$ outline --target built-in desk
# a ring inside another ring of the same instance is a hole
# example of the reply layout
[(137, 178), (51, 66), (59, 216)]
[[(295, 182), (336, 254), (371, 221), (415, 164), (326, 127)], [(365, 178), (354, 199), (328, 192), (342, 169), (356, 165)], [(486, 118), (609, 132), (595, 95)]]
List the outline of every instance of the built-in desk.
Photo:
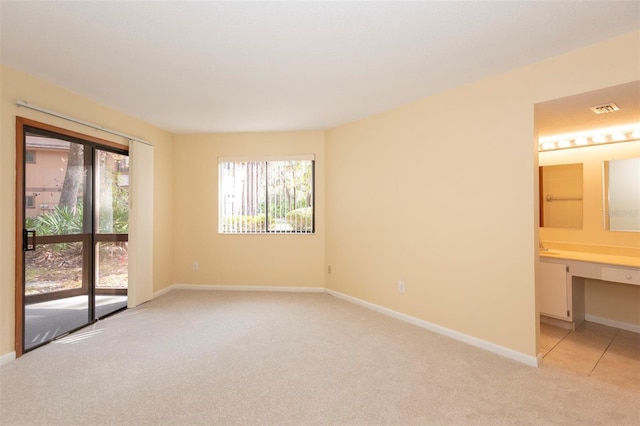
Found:
[[(584, 279), (586, 278), (640, 286), (640, 257), (586, 252), (549, 249), (548, 251), (540, 251), (540, 263), (539, 276), (541, 321), (546, 322), (551, 322), (557, 325), (564, 325), (574, 329), (584, 321), (585, 315)], [(564, 321), (564, 324), (559, 324), (552, 319)]]

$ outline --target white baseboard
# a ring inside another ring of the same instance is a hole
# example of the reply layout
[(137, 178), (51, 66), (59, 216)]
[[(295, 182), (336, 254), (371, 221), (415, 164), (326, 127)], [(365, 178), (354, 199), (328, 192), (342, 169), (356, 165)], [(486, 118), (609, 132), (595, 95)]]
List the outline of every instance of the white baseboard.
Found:
[(160, 290), (153, 293), (153, 297), (154, 299), (165, 294), (170, 292), (174, 289), (174, 285), (169, 285), (171, 286), (165, 287), (165, 288)]
[(546, 324), (561, 328), (568, 330), (575, 330), (575, 322), (571, 321), (571, 322), (550, 317), (546, 316), (547, 315), (540, 314), (540, 322)]
[(325, 293), (325, 289), (317, 287), (300, 287), (278, 286), (259, 286), (213, 285), (182, 284), (177, 283), (155, 293), (154, 294), (154, 298), (162, 295), (174, 290), (203, 290), (226, 291), (249, 291), (272, 292), (285, 292), (308, 293)]
[(616, 328), (622, 329), (636, 333), (640, 333), (640, 325), (632, 324), (618, 321), (600, 317), (588, 314), (585, 314), (585, 320), (588, 321), (605, 325)]
[(15, 351), (0, 356), (0, 366), (2, 366), (11, 362), (15, 360), (16, 359), (16, 355)]
[(375, 311), (409, 323), (468, 344), (508, 358), (530, 366), (537, 367), (542, 363), (536, 356), (531, 356), (499, 345), (470, 336), (448, 328), (383, 307), (327, 288), (325, 292), (341, 299), (351, 302)]

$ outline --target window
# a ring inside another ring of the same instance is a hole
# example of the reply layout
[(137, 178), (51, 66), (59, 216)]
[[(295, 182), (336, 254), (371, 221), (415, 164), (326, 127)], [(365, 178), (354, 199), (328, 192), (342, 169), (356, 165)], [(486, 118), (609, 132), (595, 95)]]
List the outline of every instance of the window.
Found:
[(129, 157), (127, 156), (120, 155), (114, 154), (113, 156), (116, 166), (116, 171), (120, 173), (129, 173)]
[(31, 195), (27, 195), (26, 197), (25, 195), (25, 207), (28, 208), (35, 208), (35, 196)]
[(35, 163), (36, 161), (36, 151), (32, 150), (26, 150), (25, 153), (25, 163)]
[(220, 158), (219, 163), (219, 233), (314, 233), (314, 157), (297, 157), (292, 159), (269, 161), (248, 161)]

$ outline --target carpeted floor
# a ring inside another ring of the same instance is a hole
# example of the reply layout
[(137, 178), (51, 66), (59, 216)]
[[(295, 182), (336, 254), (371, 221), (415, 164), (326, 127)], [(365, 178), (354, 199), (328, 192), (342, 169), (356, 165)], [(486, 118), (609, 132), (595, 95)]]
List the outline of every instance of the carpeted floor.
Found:
[(173, 291), (137, 308), (116, 315), (30, 353), (0, 368), (0, 425), (36, 424), (83, 425), (193, 424), (354, 425), (396, 424), (437, 425), (557, 424), (566, 425), (640, 425), (640, 395), (620, 388), (550, 366), (535, 369), (324, 294), (193, 291)]

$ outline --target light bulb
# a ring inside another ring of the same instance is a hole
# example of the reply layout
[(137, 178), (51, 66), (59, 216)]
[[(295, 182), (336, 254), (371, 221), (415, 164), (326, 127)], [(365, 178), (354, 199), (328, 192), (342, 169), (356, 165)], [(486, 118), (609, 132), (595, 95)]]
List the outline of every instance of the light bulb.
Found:
[(606, 138), (605, 136), (600, 134), (597, 134), (592, 137), (593, 142), (597, 143), (601, 143), (606, 142)]
[(542, 144), (542, 149), (545, 150), (551, 150), (555, 148), (555, 143), (553, 142), (546, 142)]
[(586, 138), (582, 137), (581, 138), (577, 138), (575, 141), (575, 143), (577, 146), (581, 146), (588, 145), (588, 141)]
[(561, 148), (567, 148), (571, 146), (571, 142), (568, 140), (562, 140), (558, 142), (558, 147)]
[(622, 141), (626, 139), (626, 138), (623, 132), (614, 132), (611, 136), (614, 141)]

